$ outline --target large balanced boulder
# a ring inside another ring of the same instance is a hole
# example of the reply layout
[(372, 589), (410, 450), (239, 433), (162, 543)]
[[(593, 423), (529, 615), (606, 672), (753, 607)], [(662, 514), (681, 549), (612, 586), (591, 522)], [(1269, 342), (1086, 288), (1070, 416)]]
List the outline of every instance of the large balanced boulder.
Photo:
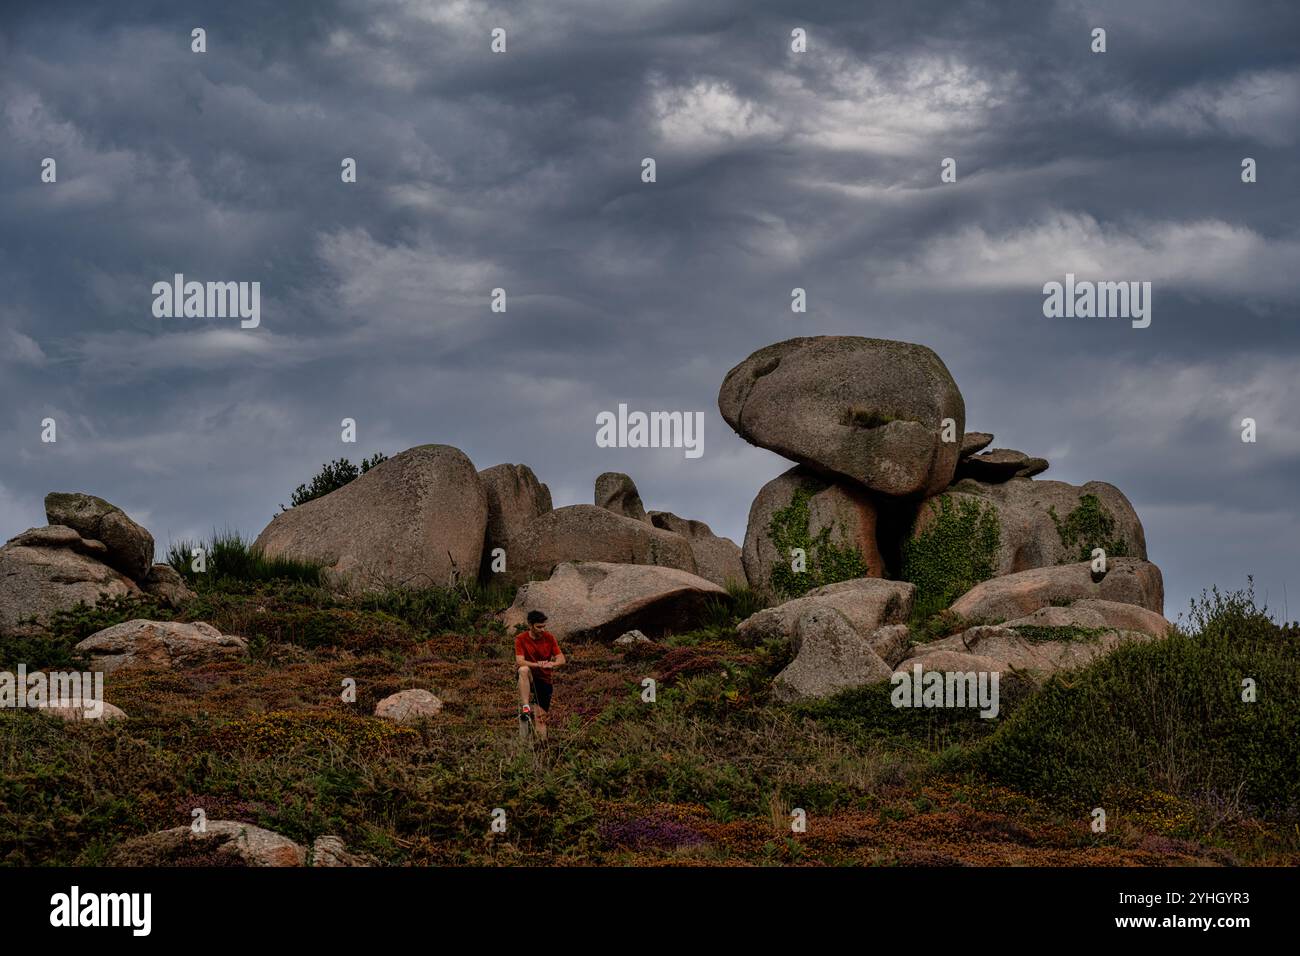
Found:
[(668, 567), (583, 561), (560, 564), (548, 580), (531, 582), (521, 586), (512, 605), (504, 614), (504, 623), (509, 631), (524, 625), (529, 611), (540, 610), (548, 616), (547, 628), (560, 640), (612, 640), (634, 628), (654, 638), (691, 629), (701, 613), (712, 602), (729, 602), (731, 598), (725, 589), (694, 574)]
[(28, 530), (0, 548), (0, 636), (24, 636), (35, 632), (57, 612), (71, 609), (81, 602), (93, 606), (103, 597), (139, 596), (142, 592), (133, 580), (101, 561), (107, 550), (101, 542), (82, 539), (73, 529), (62, 525)]
[(826, 697), (844, 690), (888, 680), (893, 670), (871, 647), (866, 637), (833, 607), (810, 607), (800, 614), (792, 635), (794, 658), (774, 679), (772, 689), (775, 699), (785, 702)]
[(592, 505), (574, 505), (555, 509), (531, 521), (512, 537), (507, 547), (507, 564), (506, 579), (513, 584), (547, 578), (559, 564), (574, 561), (589, 561), (663, 566), (696, 573), (697, 566), (690, 543), (679, 535), (656, 528), (648, 522), (628, 518)]
[[(950, 484), (962, 445), (965, 411), (962, 395), (943, 361), (929, 348), (904, 342), (848, 336), (793, 338), (758, 350), (729, 372), (719, 392), (719, 408), (726, 422), (748, 441), (826, 473), (844, 476), (874, 491), (893, 496), (933, 495)], [(950, 420), (951, 434), (945, 434), (945, 419)]]
[(535, 474), (528, 466), (520, 464), (500, 464), (478, 472), (486, 494), (488, 514), (483, 561), (485, 577), (491, 574), (492, 551), (498, 548), (507, 549), (510, 538), (531, 521), (553, 509), (551, 493), (548, 486), (538, 480)]
[(968, 621), (997, 622), (1021, 618), (1047, 606), (1092, 599), (1140, 606), (1157, 614), (1163, 614), (1163, 579), (1158, 566), (1139, 559), (1121, 558), (1110, 560), (1105, 576), (1095, 581), (1089, 561), (1050, 567), (1036, 568), (987, 580), (970, 589), (952, 604), (951, 611)]
[(224, 634), (204, 622), (184, 623), (135, 619), (101, 630), (79, 642), (75, 648), (90, 657), (92, 669), (108, 673), (127, 667), (194, 667), (214, 661), (238, 658), (247, 652), (247, 641), (241, 637)]
[(985, 514), (991, 506), (995, 510), (999, 534), (998, 548), (992, 563), (994, 574), (1003, 575), (1040, 567), (1046, 567), (1088, 559), (1096, 546), (1105, 549), (1109, 558), (1130, 557), (1144, 560), (1147, 555), (1144, 531), (1132, 504), (1114, 485), (1096, 481), (1077, 486), (1058, 481), (1015, 478), (995, 484), (965, 479), (921, 505), (910, 537), (915, 544), (939, 519), (945, 508), (954, 515), (973, 507)]
[(84, 539), (101, 541), (106, 547), (105, 563), (136, 581), (144, 580), (153, 563), (155, 543), (152, 535), (129, 517), (118, 507), (97, 496), (80, 493), (52, 492), (45, 497), (45, 511), (50, 525), (69, 527)]
[(858, 561), (857, 573), (862, 576), (883, 577), (885, 564), (877, 543), (877, 508), (867, 493), (850, 483), (828, 479), (798, 465), (762, 486), (751, 505), (742, 555), (748, 585), (771, 600), (790, 595), (789, 584), (797, 584), (801, 579), (782, 572), (774, 585), (773, 571), (792, 568), (791, 547), (804, 547), (810, 581), (830, 571), (831, 554), (822, 552), (821, 539), (842, 559)]
[(649, 519), (655, 527), (680, 535), (688, 541), (697, 565), (697, 573), (702, 577), (724, 587), (731, 585), (743, 586), (748, 581), (743, 563), (741, 548), (728, 538), (715, 535), (707, 524), (701, 521), (685, 519), (670, 512), (655, 511), (649, 513)]
[(431, 444), (415, 447), (388, 459), (336, 491), (278, 514), (254, 542), (268, 557), (286, 557), (321, 562), (336, 581), (358, 590), (396, 586), (444, 586), (477, 576), (484, 545), (488, 513), (487, 493), (472, 463), (464, 453), (452, 446)]
[(804, 596), (757, 612), (736, 626), (738, 634), (746, 643), (759, 644), (768, 640), (793, 636), (798, 621), (809, 609), (836, 610), (857, 633), (865, 636), (884, 626), (905, 623), (911, 612), (916, 588), (910, 583), (870, 578), (859, 578), (831, 584), (813, 590)]
[(594, 495), (595, 505), (627, 518), (645, 522), (649, 520), (641, 498), (634, 482), (628, 475), (616, 472), (606, 472), (598, 476), (595, 482)]

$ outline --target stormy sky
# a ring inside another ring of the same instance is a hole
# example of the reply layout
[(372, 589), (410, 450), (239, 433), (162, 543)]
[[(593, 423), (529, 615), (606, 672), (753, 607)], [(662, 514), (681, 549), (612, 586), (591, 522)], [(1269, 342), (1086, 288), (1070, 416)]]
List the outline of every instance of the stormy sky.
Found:
[[(0, 26), (0, 539), (40, 523), (47, 490), (87, 490), (116, 502), (166, 543), (223, 528), (255, 535), (323, 461), (439, 441), (462, 448), (478, 466), (527, 462), (563, 504), (591, 501), (594, 475), (616, 469), (634, 476), (647, 506), (701, 519), (740, 542), (753, 493), (788, 465), (733, 435), (716, 410), (724, 373), (758, 347), (799, 334), (867, 335), (924, 343), (940, 353), (965, 395), (968, 428), (1052, 462), (1044, 478), (1112, 481), (1133, 501), (1165, 577), (1171, 618), (1203, 587), (1255, 585), (1279, 613), (1292, 590), (1300, 610), (1300, 331), (1296, 330), (1300, 263), (1300, 8), (1291, 2), (767, 2), (723, 0), (540, 2), (6, 3)], [(241, 331), (237, 319), (155, 319), (150, 288), (178, 272), (191, 279), (261, 282), (261, 328)], [(1152, 321), (1043, 317), (1042, 285), (1066, 275), (1153, 283)], [(704, 451), (597, 448), (595, 416), (622, 403), (634, 409), (705, 412)], [(340, 444), (342, 418), (358, 421), (358, 444)], [(791, 313), (791, 288), (807, 288), (808, 313)], [(508, 312), (489, 311), (492, 288), (507, 289)], [(1258, 161), (1258, 183), (1241, 183), (1242, 158)], [(342, 158), (357, 159), (358, 182), (341, 183)], [(492, 28), (506, 29), (507, 53), (489, 51)], [(1107, 53), (1090, 52), (1092, 28), (1107, 30)], [(957, 160), (957, 183), (939, 182), (944, 157)], [(43, 158), (57, 160), (57, 184), (40, 182)], [(657, 183), (641, 183), (642, 158), (657, 160)], [(192, 28), (206, 29), (208, 52), (191, 53)], [(56, 419), (58, 442), (41, 443), (41, 420)], [(1241, 442), (1242, 418), (1257, 420), (1258, 442)], [(793, 28), (807, 30), (807, 53), (790, 51)]]

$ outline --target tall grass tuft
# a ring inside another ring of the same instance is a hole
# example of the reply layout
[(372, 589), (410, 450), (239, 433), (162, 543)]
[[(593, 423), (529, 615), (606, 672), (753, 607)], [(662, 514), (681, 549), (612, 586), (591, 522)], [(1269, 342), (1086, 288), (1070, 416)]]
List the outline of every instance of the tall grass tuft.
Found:
[[(318, 562), (288, 557), (266, 557), (259, 548), (243, 539), (237, 531), (215, 531), (206, 543), (184, 540), (171, 543), (166, 562), (193, 586), (215, 585), (224, 582), (253, 583), (286, 580), (320, 587), (324, 582), (323, 566)], [(194, 571), (193, 549), (203, 549), (206, 571)]]

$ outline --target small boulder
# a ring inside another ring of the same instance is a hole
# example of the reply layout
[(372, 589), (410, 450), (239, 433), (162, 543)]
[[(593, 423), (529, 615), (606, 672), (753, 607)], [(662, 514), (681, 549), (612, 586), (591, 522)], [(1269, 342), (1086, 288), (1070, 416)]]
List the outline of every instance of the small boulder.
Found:
[(195, 667), (217, 660), (225, 660), (240, 657), (248, 651), (245, 638), (224, 634), (203, 622), (183, 623), (136, 619), (103, 629), (78, 643), (76, 649), (90, 656), (92, 669), (108, 673), (127, 667), (163, 667), (176, 668)]
[(993, 442), (994, 435), (990, 433), (972, 432), (966, 432), (963, 437), (959, 454), (959, 459), (965, 459), (981, 451)]
[(795, 657), (774, 679), (772, 687), (774, 699), (785, 702), (827, 697), (841, 691), (888, 680), (892, 672), (890, 666), (873, 651), (867, 640), (839, 611), (829, 607), (811, 607), (802, 613), (796, 623), (793, 637)]
[(306, 850), (295, 842), (277, 833), (243, 822), (219, 820), (207, 820), (202, 832), (196, 833), (187, 825), (156, 832), (126, 840), (110, 854), (108, 862), (114, 866), (166, 866), (187, 858), (214, 857), (218, 860), (250, 867), (286, 867), (303, 866), (306, 861)]
[(349, 851), (339, 837), (331, 835), (317, 837), (308, 856), (308, 865), (314, 867), (371, 867), (375, 862), (368, 856)]
[(688, 541), (696, 562), (698, 575), (724, 587), (731, 585), (744, 586), (747, 582), (741, 550), (731, 539), (715, 535), (707, 524), (701, 521), (684, 519), (670, 512), (652, 511), (648, 516), (655, 527), (680, 535)]
[(598, 476), (595, 482), (595, 505), (627, 518), (644, 522), (649, 520), (638, 491), (632, 479), (626, 474), (614, 472), (606, 472)]
[(1016, 477), (1027, 478), (1047, 470), (1049, 463), (1044, 459), (1031, 457), (1020, 451), (1009, 449), (994, 449), (965, 458), (959, 462), (955, 477), (959, 480), (967, 478), (992, 484), (1004, 482)]
[(197, 595), (186, 585), (184, 579), (174, 568), (167, 564), (158, 563), (153, 565), (141, 585), (144, 591), (158, 599), (164, 606), (177, 609), (196, 599)]
[(1093, 581), (1090, 563), (1086, 562), (1033, 569), (989, 579), (973, 587), (954, 602), (950, 611), (969, 621), (1008, 621), (1021, 618), (1053, 603), (1091, 599), (1139, 606), (1157, 614), (1163, 613), (1163, 580), (1159, 567), (1148, 562), (1131, 558), (1118, 558), (1109, 562), (1107, 574), (1098, 582)]
[(336, 581), (356, 590), (402, 586), (444, 586), (477, 577), (485, 540), (488, 513), (487, 492), (468, 456), (450, 445), (417, 446), (390, 458), (339, 489), (278, 514), (254, 542), (268, 557), (287, 557), (321, 562)]
[(729, 372), (719, 392), (719, 408), (726, 422), (749, 442), (826, 473), (843, 476), (873, 491), (892, 496), (934, 495), (951, 483), (960, 450), (960, 442), (943, 442), (944, 421), (950, 418), (961, 435), (966, 414), (961, 393), (943, 362), (930, 348), (905, 342), (850, 336), (819, 336), (786, 340), (756, 351)]
[(870, 578), (859, 578), (832, 584), (813, 590), (803, 597), (755, 613), (737, 626), (737, 632), (746, 643), (757, 644), (774, 639), (793, 636), (798, 620), (808, 611), (814, 609), (833, 609), (842, 615), (857, 633), (867, 636), (884, 626), (904, 623), (910, 615), (916, 588), (910, 583)]
[(661, 566), (696, 573), (697, 565), (689, 542), (680, 536), (654, 527), (649, 523), (617, 515), (608, 510), (591, 505), (574, 505), (556, 509), (533, 520), (513, 536), (507, 548), (507, 581), (514, 584), (547, 578), (561, 563), (579, 561)]
[[(793, 540), (805, 548), (807, 567), (815, 576), (827, 558), (815, 545), (825, 532), (826, 542), (844, 555), (856, 553), (864, 577), (884, 577), (885, 565), (877, 543), (877, 507), (869, 495), (851, 483), (835, 482), (802, 467), (795, 467), (763, 485), (750, 507), (742, 557), (743, 566), (749, 586), (770, 600), (792, 596), (772, 579), (778, 568), (790, 569), (792, 560), (789, 549)], [(779, 539), (774, 520), (783, 531)]]
[(640, 631), (635, 629), (625, 633), (613, 641), (614, 645), (629, 645), (637, 643), (651, 643), (650, 639)]
[(665, 567), (597, 562), (576, 562), (559, 564), (549, 580), (529, 582), (520, 588), (512, 605), (504, 614), (504, 623), (510, 632), (524, 625), (529, 610), (541, 610), (549, 617), (546, 628), (560, 640), (610, 640), (633, 629), (658, 637), (667, 632), (689, 631), (710, 602), (731, 602), (728, 591), (690, 572)]
[(102, 542), (106, 549), (105, 562), (138, 583), (146, 577), (153, 562), (155, 544), (152, 534), (128, 517), (121, 509), (101, 498), (89, 494), (52, 492), (45, 497), (45, 507), (47, 518), (51, 525), (61, 525), (71, 528), (83, 538)]
[(68, 722), (107, 722), (124, 719), (128, 716), (123, 710), (115, 705), (102, 701), (97, 704), (91, 703), (50, 705), (39, 708), (42, 712)]
[(408, 689), (393, 694), (379, 701), (375, 710), (375, 716), (393, 721), (399, 724), (409, 724), (436, 716), (443, 710), (443, 701), (429, 691), (421, 689)]

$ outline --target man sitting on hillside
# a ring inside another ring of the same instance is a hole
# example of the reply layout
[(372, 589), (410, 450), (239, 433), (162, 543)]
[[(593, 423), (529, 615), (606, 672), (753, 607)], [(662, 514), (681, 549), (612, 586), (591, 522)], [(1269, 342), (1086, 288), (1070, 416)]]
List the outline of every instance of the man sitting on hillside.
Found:
[[(547, 616), (540, 611), (532, 610), (527, 615), (528, 627), (515, 636), (515, 657), (521, 706), (520, 721), (532, 720), (538, 739), (543, 741), (546, 736), (546, 717), (551, 705), (553, 686), (552, 670), (564, 664), (566, 659), (554, 636), (543, 628)], [(535, 697), (535, 705), (530, 701)]]

